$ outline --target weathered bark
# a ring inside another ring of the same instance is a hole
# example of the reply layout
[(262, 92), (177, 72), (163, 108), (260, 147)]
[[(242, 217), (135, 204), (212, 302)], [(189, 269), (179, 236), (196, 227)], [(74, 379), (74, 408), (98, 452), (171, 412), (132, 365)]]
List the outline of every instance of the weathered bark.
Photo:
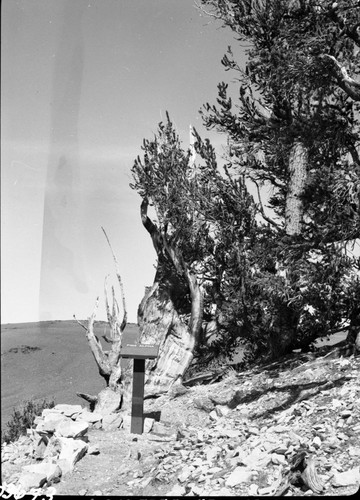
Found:
[[(302, 142), (296, 141), (292, 146), (289, 157), (289, 176), (287, 193), (285, 205), (285, 231), (288, 236), (300, 236), (302, 232), (304, 208), (302, 198), (306, 184), (307, 172), (308, 152)], [(297, 334), (297, 327), (300, 317), (298, 312), (292, 308), (291, 304), (284, 303), (282, 311), (276, 323), (273, 327), (274, 334), (269, 339), (268, 352), (264, 355), (269, 359), (276, 359), (288, 353), (293, 348)], [(297, 279), (294, 275), (290, 273), (288, 269), (279, 264), (277, 272), (288, 282)]]
[(202, 328), (203, 314), (203, 293), (197, 279), (195, 275), (187, 271), (187, 279), (189, 284), (191, 299), (191, 308), (190, 327), (190, 331), (192, 339), (192, 352), (197, 344), (198, 344)]
[[(141, 215), (143, 224), (149, 233), (158, 256), (158, 267), (153, 286), (147, 289), (138, 311), (138, 321), (141, 333), (140, 340), (141, 344), (159, 344), (159, 355), (157, 360), (147, 362), (146, 387), (146, 394), (165, 392), (175, 383), (180, 383), (193, 358), (194, 351), (199, 341), (202, 326), (203, 312), (203, 294), (195, 273), (191, 271), (176, 248), (170, 245), (165, 235), (162, 235), (155, 224), (147, 216), (147, 200), (143, 200), (141, 207)], [(183, 298), (189, 293), (190, 303)]]
[(304, 192), (306, 182), (308, 153), (306, 148), (301, 142), (297, 141), (294, 144), (291, 150), (289, 160), (289, 175), (288, 190), (286, 198), (285, 215), (285, 230), (287, 235), (300, 235), (302, 230), (303, 218), (303, 203), (301, 198)]
[(160, 283), (155, 282), (144, 298), (139, 308), (138, 319), (141, 332), (141, 344), (159, 344), (159, 357), (154, 361), (147, 361), (146, 371), (145, 392), (146, 395), (155, 394), (166, 392), (175, 382), (181, 382), (182, 377), (193, 358), (193, 340), (191, 336), (189, 328), (180, 318), (168, 293)]
[(100, 375), (106, 379), (108, 379), (110, 375), (111, 369), (110, 364), (107, 357), (103, 351), (101, 344), (97, 338), (94, 333), (94, 322), (96, 315), (97, 307), (98, 309), (99, 298), (97, 298), (95, 305), (94, 310), (91, 316), (88, 320), (88, 326), (86, 327), (79, 322), (79, 323), (86, 331), (86, 337), (95, 360), (98, 366), (99, 371)]
[(118, 304), (115, 295), (114, 287), (112, 287), (112, 308), (110, 307), (107, 292), (107, 277), (105, 280), (105, 300), (107, 316), (110, 329), (110, 337), (104, 336), (105, 341), (111, 345), (110, 351), (104, 351), (102, 346), (99, 340), (94, 333), (94, 323), (98, 306), (99, 299), (97, 299), (93, 313), (88, 320), (88, 325), (86, 326), (78, 322), (86, 331), (86, 337), (98, 367), (100, 375), (105, 379), (106, 387), (97, 396), (81, 393), (76, 394), (90, 403), (90, 409), (104, 413), (108, 413), (122, 408), (127, 409), (130, 403), (130, 394), (129, 383), (125, 386), (121, 365), (120, 351), (122, 339), (122, 335), (127, 323), (127, 315), (124, 290), (119, 270), (117, 261), (106, 233), (104, 229), (102, 228), (111, 250), (115, 264), (117, 277), (120, 287), (123, 309), (123, 317), (120, 321), (120, 313)]
[(112, 412), (120, 408), (122, 400), (122, 396), (124, 389), (121, 377), (120, 357), (118, 352), (120, 347), (121, 340), (112, 342), (112, 349), (109, 353), (103, 350), (101, 343), (94, 333), (94, 322), (98, 305), (98, 299), (97, 299), (93, 313), (89, 319), (87, 327), (78, 322), (86, 331), (86, 337), (99, 370), (99, 373), (105, 380), (107, 390), (101, 391), (97, 396), (81, 393), (76, 394), (90, 403), (90, 410), (106, 412), (110, 406)]

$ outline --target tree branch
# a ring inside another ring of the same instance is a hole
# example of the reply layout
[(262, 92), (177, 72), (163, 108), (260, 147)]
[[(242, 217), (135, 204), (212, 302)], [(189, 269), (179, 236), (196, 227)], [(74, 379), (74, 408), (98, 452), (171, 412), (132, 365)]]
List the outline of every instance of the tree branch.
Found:
[(107, 280), (109, 275), (107, 275), (106, 277), (105, 275), (104, 286), (105, 304), (106, 311), (107, 315), (108, 322), (110, 326), (111, 330), (111, 336), (113, 332), (112, 318), (111, 314), (110, 309), (108, 298), (107, 289)]
[(107, 337), (107, 335), (102, 335), (102, 338), (108, 343), (113, 344), (113, 343), (117, 341), (111, 338)]
[(219, 20), (222, 20), (222, 17), (213, 13), (207, 11), (200, 5), (195, 1), (194, 3), (195, 7), (206, 15), (210, 17), (212, 17)]
[(155, 224), (151, 221), (147, 215), (148, 200), (144, 198), (141, 205), (141, 216), (143, 224), (151, 236), (155, 249), (158, 254), (163, 252), (165, 250), (172, 263), (179, 274), (184, 274), (188, 283), (191, 295), (192, 308), (191, 315), (191, 331), (194, 338), (194, 342), (197, 343), (200, 331), (203, 311), (203, 299), (201, 290), (195, 275), (188, 269), (188, 267), (179, 254), (174, 246), (170, 244), (165, 235), (162, 236)]
[(116, 273), (120, 287), (122, 302), (123, 309), (124, 313), (123, 315), (123, 319), (120, 325), (120, 332), (121, 332), (125, 329), (127, 322), (127, 313), (125, 297), (124, 289), (119, 269), (118, 261), (117, 260), (114, 252), (110, 243), (110, 241), (104, 228), (102, 227), (101, 227), (107, 240), (109, 246), (114, 260)]
[(186, 277), (189, 285), (191, 297), (191, 310), (190, 327), (193, 340), (195, 346), (197, 345), (200, 337), (200, 332), (201, 332), (204, 308), (203, 303), (204, 297), (196, 275), (193, 273), (186, 267), (185, 272)]
[(252, 181), (255, 183), (257, 190), (258, 197), (260, 206), (260, 210), (261, 214), (265, 221), (269, 222), (272, 225), (278, 230), (282, 229), (281, 228), (276, 222), (271, 219), (265, 214), (261, 198), (259, 185), (258, 184), (255, 180)]
[(82, 398), (90, 404), (90, 411), (93, 411), (98, 400), (98, 397), (96, 396), (90, 395), (86, 393), (76, 393), (77, 396)]
[(320, 58), (332, 61), (332, 71), (337, 80), (338, 84), (350, 97), (356, 101), (360, 101), (360, 82), (356, 81), (348, 75), (346, 68), (339, 63), (333, 55), (325, 54)]
[(77, 319), (74, 313), (73, 317), (78, 324), (84, 329), (86, 330), (84, 331), (88, 331), (87, 327), (84, 325), (78, 320)]
[(148, 216), (147, 213), (149, 203), (147, 198), (143, 198), (140, 209), (142, 223), (143, 225), (150, 235), (156, 252), (158, 255), (162, 253), (162, 246), (160, 242), (160, 235), (159, 231), (157, 227), (151, 220)]
[(98, 297), (95, 304), (94, 310), (92, 314), (88, 320), (88, 326), (87, 328), (78, 321), (76, 320), (86, 331), (86, 336), (90, 346), (91, 350), (99, 369), (100, 374), (105, 377), (109, 376), (111, 372), (111, 368), (109, 363), (104, 352), (100, 343), (96, 337), (93, 330), (94, 321), (95, 319), (99, 301), (99, 297)]

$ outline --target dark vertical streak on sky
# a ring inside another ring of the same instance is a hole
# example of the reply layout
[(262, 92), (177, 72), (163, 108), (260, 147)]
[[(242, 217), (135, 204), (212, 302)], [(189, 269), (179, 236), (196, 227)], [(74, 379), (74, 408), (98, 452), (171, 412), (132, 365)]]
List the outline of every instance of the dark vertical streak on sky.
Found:
[(54, 65), (51, 111), (51, 135), (45, 192), (39, 305), (40, 320), (52, 319), (61, 312), (61, 301), (68, 302), (72, 294), (86, 293), (87, 287), (82, 267), (80, 250), (81, 246), (81, 193), (78, 145), (78, 126), (82, 86), (83, 66), (83, 45), (81, 27), (81, 21), (84, 10), (88, 2), (84, 0), (69, 0), (64, 4), (63, 15), (63, 22)]

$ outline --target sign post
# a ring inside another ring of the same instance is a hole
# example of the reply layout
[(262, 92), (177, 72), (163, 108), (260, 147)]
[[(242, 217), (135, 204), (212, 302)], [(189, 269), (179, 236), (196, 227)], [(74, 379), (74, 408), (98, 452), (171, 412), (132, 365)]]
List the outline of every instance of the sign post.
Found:
[(126, 345), (120, 349), (120, 356), (123, 358), (129, 358), (134, 360), (133, 365), (133, 384), (132, 403), (131, 426), (131, 433), (142, 434), (144, 421), (143, 415), (144, 393), (145, 367), (145, 359), (154, 359), (158, 357), (159, 345), (152, 346), (144, 345)]

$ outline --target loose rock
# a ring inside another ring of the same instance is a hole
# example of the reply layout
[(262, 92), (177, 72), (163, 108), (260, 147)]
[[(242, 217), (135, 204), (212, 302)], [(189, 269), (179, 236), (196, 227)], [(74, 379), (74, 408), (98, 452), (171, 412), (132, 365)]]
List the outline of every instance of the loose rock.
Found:
[(56, 428), (55, 432), (55, 436), (60, 436), (68, 438), (73, 438), (75, 439), (79, 437), (83, 436), (87, 433), (89, 426), (88, 422), (74, 421), (64, 421), (59, 424)]
[(241, 483), (251, 481), (254, 475), (252, 471), (245, 467), (236, 467), (227, 479), (226, 478), (225, 484), (227, 487), (231, 486), (235, 486)]
[(339, 472), (335, 473), (333, 478), (332, 481), (333, 486), (338, 487), (351, 485), (355, 484), (359, 485), (360, 483), (360, 473), (359, 466), (355, 468), (344, 472)]
[(123, 418), (121, 414), (117, 413), (111, 413), (104, 415), (102, 419), (102, 428), (105, 430), (114, 430), (120, 428), (121, 425), (123, 421)]

